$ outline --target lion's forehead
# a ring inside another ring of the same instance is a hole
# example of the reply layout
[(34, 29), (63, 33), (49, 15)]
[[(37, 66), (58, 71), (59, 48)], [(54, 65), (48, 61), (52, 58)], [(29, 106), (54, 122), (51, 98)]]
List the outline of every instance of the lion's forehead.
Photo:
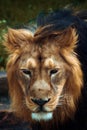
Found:
[(58, 67), (58, 69), (61, 65), (62, 67), (61, 60), (60, 59), (55, 57), (56, 56), (51, 55), (53, 56), (42, 58), (44, 57), (40, 57), (41, 55), (38, 57), (26, 57), (26, 56), (21, 59), (23, 60), (20, 60), (20, 67), (33, 68), (37, 68), (41, 67), (44, 68), (42, 67), (47, 68), (53, 68)]
[(40, 66), (45, 67), (51, 68), (57, 66), (55, 65), (59, 65), (61, 61), (61, 58), (59, 54), (58, 55), (58, 51), (56, 52), (55, 46), (51, 45), (49, 47), (49, 42), (46, 47), (46, 45), (44, 45), (40, 46), (35, 44), (35, 46), (33, 45), (31, 45), (30, 49), (28, 48), (29, 50), (26, 51), (25, 49), (25, 52), (22, 54), (20, 62), (23, 67), (25, 65), (26, 67), (35, 68)]

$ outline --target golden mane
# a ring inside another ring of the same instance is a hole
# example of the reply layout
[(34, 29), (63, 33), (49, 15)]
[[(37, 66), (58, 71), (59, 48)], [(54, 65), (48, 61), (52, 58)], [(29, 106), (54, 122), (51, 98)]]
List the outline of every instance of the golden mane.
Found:
[[(44, 33), (43, 28), (39, 28), (34, 35), (30, 32), (24, 29), (20, 29), (16, 30), (12, 29), (9, 29), (7, 36), (6, 34), (6, 39), (4, 45), (9, 49), (7, 50), (11, 53), (7, 65), (7, 72), (9, 87), (9, 92), (11, 99), (11, 108), (14, 113), (23, 120), (33, 122), (31, 118), (31, 112), (34, 108), (34, 104), (30, 102), (29, 96), (34, 97), (35, 94), (35, 98), (39, 94), (39, 98), (40, 98), (40, 94), (37, 92), (38, 94), (34, 93), (33, 92), (31, 88), (34, 86), (37, 80), (36, 80), (40, 72), (38, 71), (35, 78), (32, 78), (32, 80), (30, 86), (31, 96), (29, 92), (26, 94), (25, 89), (24, 84), (27, 84), (27, 80), (23, 76), (22, 72), (18, 72), (22, 65), (22, 68), (26, 66), (25, 63), (31, 66), (33, 61), (33, 67), (35, 63), (35, 67), (32, 68), (34, 68), (40, 66), (42, 70), (41, 65), (42, 65), (44, 69), (44, 64), (47, 65), (48, 61), (43, 62), (43, 58), (44, 59), (48, 60), (51, 56), (52, 59), (52, 57), (56, 59), (55, 63), (55, 65), (57, 60), (59, 62), (57, 63), (59, 67), (58, 69), (62, 68), (59, 72), (60, 72), (58, 75), (61, 80), (61, 84), (64, 80), (64, 87), (62, 91), (62, 97), (57, 100), (61, 100), (62, 104), (60, 106), (53, 108), (53, 117), (52, 121), (55, 122), (61, 122), (65, 121), (70, 118), (73, 118), (73, 116), (76, 110), (76, 105), (81, 95), (81, 91), (83, 84), (83, 76), (80, 63), (77, 55), (74, 51), (76, 47), (76, 44), (78, 39), (78, 35), (76, 34), (76, 30), (71, 27), (64, 29), (66, 30), (53, 32), (52, 33), (48, 35)], [(51, 99), (51, 97), (53, 98), (52, 104), (49, 100), (50, 105), (52, 106), (53, 101), (55, 104), (56, 97), (58, 96), (52, 96), (53, 91), (52, 89), (49, 90), (51, 94), (50, 96), (49, 91), (48, 93), (49, 86), (48, 86), (47, 93)], [(49, 77), (44, 78), (44, 79), (48, 85), (48, 84), (52, 87)], [(26, 60), (28, 58), (34, 59), (34, 61), (32, 60), (28, 64)], [(27, 97), (27, 101), (29, 101), (31, 106), (28, 106), (28, 105), (25, 100), (26, 100)], [(51, 59), (49, 62), (49, 66), (52, 66)], [(46, 96), (44, 96), (46, 92), (42, 92), (43, 94), (41, 98)], [(38, 81), (42, 82), (42, 81), (39, 76)], [(47, 75), (43, 74), (42, 74), (42, 78), (44, 76), (43, 75), (46, 76)], [(40, 59), (37, 62), (36, 59)], [(58, 82), (59, 84), (59, 81), (55, 81)], [(36, 92), (36, 87), (35, 90)]]

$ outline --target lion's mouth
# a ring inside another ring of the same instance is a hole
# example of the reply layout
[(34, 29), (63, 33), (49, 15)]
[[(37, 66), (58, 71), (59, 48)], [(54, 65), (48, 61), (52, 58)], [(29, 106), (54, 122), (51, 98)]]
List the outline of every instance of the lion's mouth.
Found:
[(30, 98), (26, 98), (26, 104), (28, 108), (31, 112), (31, 116), (32, 120), (41, 121), (47, 121), (52, 119), (53, 117), (53, 112), (56, 107), (58, 103), (58, 97), (56, 101), (55, 99), (55, 101), (50, 99), (46, 100), (38, 99), (40, 100), (34, 99), (33, 102)]
[(38, 107), (37, 107), (36, 111), (37, 113), (46, 112), (47, 113), (49, 111), (45, 110), (45, 107), (44, 106), (40, 106)]

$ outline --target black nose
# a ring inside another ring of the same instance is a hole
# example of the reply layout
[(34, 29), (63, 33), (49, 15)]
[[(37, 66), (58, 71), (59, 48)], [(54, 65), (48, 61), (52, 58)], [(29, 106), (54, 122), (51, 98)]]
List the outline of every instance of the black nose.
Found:
[(49, 102), (50, 99), (45, 100), (41, 99), (31, 99), (34, 103), (40, 106), (42, 106), (48, 102)]

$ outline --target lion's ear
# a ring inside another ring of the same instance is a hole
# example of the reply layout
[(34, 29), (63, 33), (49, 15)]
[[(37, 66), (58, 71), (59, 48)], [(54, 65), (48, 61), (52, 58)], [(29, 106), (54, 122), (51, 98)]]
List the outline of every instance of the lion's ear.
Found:
[(25, 46), (25, 44), (27, 44), (32, 41), (32, 33), (31, 32), (24, 29), (8, 29), (8, 33), (5, 35), (5, 39), (4, 44), (10, 53), (13, 53), (15, 50), (20, 49), (20, 48)]
[(75, 28), (70, 27), (60, 32), (58, 32), (58, 35), (56, 34), (57, 35), (55, 39), (56, 43), (62, 48), (64, 49), (68, 49), (70, 51), (74, 49), (76, 45), (76, 44), (78, 41), (78, 36), (76, 32)]

